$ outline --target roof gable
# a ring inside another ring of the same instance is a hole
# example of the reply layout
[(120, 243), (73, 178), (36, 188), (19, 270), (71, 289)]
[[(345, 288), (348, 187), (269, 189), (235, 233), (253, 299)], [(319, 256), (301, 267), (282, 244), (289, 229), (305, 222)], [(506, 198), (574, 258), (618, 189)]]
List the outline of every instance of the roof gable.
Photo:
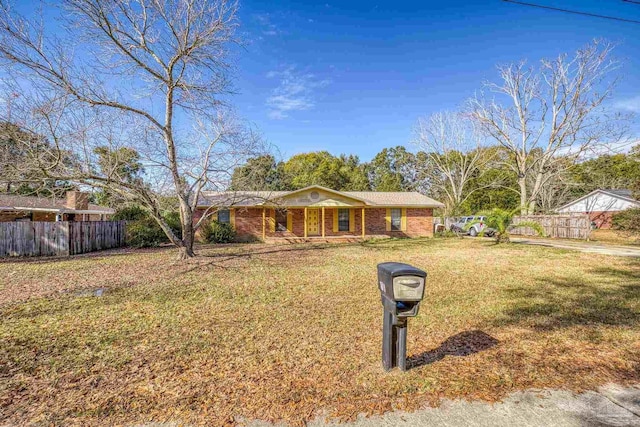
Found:
[(276, 203), (285, 206), (323, 206), (327, 207), (336, 206), (364, 206), (368, 205), (367, 201), (361, 198), (349, 195), (345, 193), (319, 186), (310, 186), (302, 189), (293, 191), (281, 196), (277, 199), (272, 199)]
[(557, 211), (565, 209), (571, 206), (583, 201), (588, 198), (598, 194), (603, 194), (615, 198), (638, 204), (640, 206), (640, 202), (632, 197), (631, 196), (631, 191), (623, 189), (616, 190), (608, 189), (596, 189), (589, 193), (580, 197), (561, 206), (556, 209)]

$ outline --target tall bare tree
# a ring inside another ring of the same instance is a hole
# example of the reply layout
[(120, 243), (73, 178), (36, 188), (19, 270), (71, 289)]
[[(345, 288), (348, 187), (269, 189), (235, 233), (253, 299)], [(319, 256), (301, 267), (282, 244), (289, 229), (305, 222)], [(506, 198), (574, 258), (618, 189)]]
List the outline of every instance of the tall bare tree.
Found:
[[(23, 108), (22, 125), (46, 136), (51, 142), (51, 153), (34, 155), (35, 162), (44, 174), (82, 184), (108, 189), (143, 205), (158, 222), (172, 242), (180, 248), (180, 258), (193, 257), (194, 232), (206, 218), (195, 221), (194, 212), (202, 190), (225, 186), (234, 167), (248, 157), (258, 155), (261, 147), (253, 132), (236, 120), (223, 99), (230, 91), (229, 45), (235, 41), (237, 2), (230, 0), (62, 0), (56, 4), (67, 31), (58, 36), (45, 32), (46, 26), (31, 17), (27, 19), (16, 14), (5, 0), (0, 0), (0, 56), (12, 73), (21, 73), (22, 90), (29, 95), (20, 98), (32, 103), (30, 108)], [(106, 147), (113, 152), (123, 147), (135, 149), (146, 172), (144, 180), (123, 180), (96, 167), (95, 147)], [(182, 231), (181, 237), (174, 234), (162, 218), (157, 190), (176, 196), (178, 200)], [(62, 163), (62, 152), (71, 154), (72, 162)]]
[(488, 98), (483, 93), (470, 101), (471, 115), (481, 130), (513, 154), (509, 157), (514, 161), (504, 165), (517, 174), (521, 209), (525, 213), (533, 213), (545, 185), (554, 186), (557, 177), (565, 173), (568, 168), (587, 153), (598, 148), (602, 144), (614, 142), (623, 136), (622, 116), (608, 114), (603, 104), (611, 94), (617, 78), (612, 74), (620, 64), (610, 58), (613, 46), (605, 42), (595, 41), (579, 51), (571, 58), (564, 54), (553, 60), (542, 60), (539, 68), (528, 67), (525, 62), (498, 67), (501, 83), (489, 83), (485, 85), (494, 98)]
[(421, 179), (427, 181), (426, 187), (443, 198), (446, 206), (445, 216), (455, 214), (459, 208), (471, 194), (484, 188), (478, 187), (471, 189), (469, 185), (474, 178), (480, 178), (486, 170), (484, 166), (492, 159), (491, 151), (485, 149), (481, 135), (476, 132), (470, 119), (460, 112), (446, 112), (434, 114), (428, 118), (420, 118), (415, 129), (414, 144), (425, 153), (426, 160), (420, 175)]

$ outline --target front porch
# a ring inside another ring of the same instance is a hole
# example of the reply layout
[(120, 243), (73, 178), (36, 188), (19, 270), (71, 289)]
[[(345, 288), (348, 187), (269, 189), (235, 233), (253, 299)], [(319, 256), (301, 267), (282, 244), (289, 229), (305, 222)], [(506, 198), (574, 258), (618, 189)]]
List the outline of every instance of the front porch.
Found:
[(333, 207), (329, 208), (324, 207), (300, 207), (283, 209), (262, 207), (262, 217), (261, 232), (263, 241), (270, 239), (302, 239), (301, 241), (308, 239), (351, 239), (357, 238), (363, 241), (367, 236), (367, 217), (364, 207)]

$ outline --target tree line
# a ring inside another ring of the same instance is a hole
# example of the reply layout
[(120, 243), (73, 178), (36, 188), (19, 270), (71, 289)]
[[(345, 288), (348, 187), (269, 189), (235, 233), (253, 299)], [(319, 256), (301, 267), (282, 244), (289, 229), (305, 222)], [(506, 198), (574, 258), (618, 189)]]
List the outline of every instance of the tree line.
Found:
[[(417, 191), (439, 200), (452, 202), (445, 189), (446, 182), (434, 183), (433, 172), (436, 167), (430, 161), (430, 156), (422, 151), (412, 152), (403, 146), (382, 149), (370, 162), (361, 162), (357, 156), (343, 154), (335, 156), (326, 151), (297, 154), (286, 160), (278, 160), (271, 154), (254, 157), (233, 171), (229, 191), (291, 191), (313, 185), (320, 185), (341, 191)], [(536, 213), (548, 213), (567, 202), (599, 188), (631, 188), (636, 198), (640, 199), (640, 143), (627, 153), (603, 154), (572, 164), (565, 172), (562, 178), (544, 188), (539, 194)], [(479, 162), (470, 171), (470, 178), (464, 187), (460, 198), (462, 202), (454, 207), (448, 206), (445, 215), (465, 215), (496, 208), (512, 210), (520, 206), (518, 178), (516, 173), (503, 167), (504, 160), (508, 158), (508, 152), (498, 145), (482, 148), (482, 154), (492, 160)], [(472, 158), (476, 153), (466, 154)]]

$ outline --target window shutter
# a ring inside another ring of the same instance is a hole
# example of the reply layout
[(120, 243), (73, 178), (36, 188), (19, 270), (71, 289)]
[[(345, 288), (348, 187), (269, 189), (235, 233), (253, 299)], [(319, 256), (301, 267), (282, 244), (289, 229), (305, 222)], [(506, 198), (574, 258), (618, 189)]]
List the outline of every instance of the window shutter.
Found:
[(218, 211), (217, 211), (211, 216), (211, 220), (213, 221), (217, 221), (219, 220), (218, 215)]
[(333, 210), (333, 232), (336, 233), (337, 233), (339, 229), (338, 222), (338, 209), (336, 208), (334, 209)]
[(354, 232), (355, 230), (355, 210), (353, 209), (349, 209), (349, 232)]
[(288, 232), (292, 232), (292, 224), (293, 216), (291, 211), (287, 211), (287, 230)]
[(235, 229), (235, 209), (230, 209), (230, 222), (231, 226)]
[(276, 225), (275, 220), (275, 209), (270, 209), (269, 218), (268, 216), (269, 228), (270, 232), (275, 232)]
[(406, 208), (402, 208), (401, 213), (401, 231), (406, 231), (407, 229), (407, 223)]
[(391, 209), (389, 208), (386, 209), (385, 221), (386, 227), (386, 231), (391, 231)]

